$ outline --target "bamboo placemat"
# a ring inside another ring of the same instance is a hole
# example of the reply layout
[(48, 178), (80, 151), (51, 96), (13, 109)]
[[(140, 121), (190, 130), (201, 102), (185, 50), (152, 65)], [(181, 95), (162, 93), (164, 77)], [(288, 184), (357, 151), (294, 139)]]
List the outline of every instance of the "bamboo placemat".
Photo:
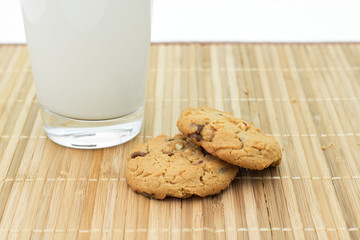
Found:
[[(27, 50), (25, 46), (0, 45), (0, 239), (233, 239), (272, 239), (360, 239), (360, 44), (164, 44), (152, 45), (149, 71), (145, 123), (140, 135), (131, 142), (116, 147), (99, 150), (77, 150), (65, 148), (55, 144), (46, 138), (38, 111), (38, 107)], [(276, 137), (283, 148), (283, 162), (280, 167), (257, 171), (242, 170), (229, 188), (218, 196), (203, 198), (151, 200), (130, 190), (124, 178), (126, 157), (132, 147), (162, 133), (172, 135), (177, 133), (176, 120), (181, 110), (186, 107), (204, 105), (232, 112)]]

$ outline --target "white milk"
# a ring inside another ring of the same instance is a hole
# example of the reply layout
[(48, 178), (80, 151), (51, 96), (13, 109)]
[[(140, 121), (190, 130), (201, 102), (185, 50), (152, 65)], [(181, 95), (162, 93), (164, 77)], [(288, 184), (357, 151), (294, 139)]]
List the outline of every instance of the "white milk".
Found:
[(148, 56), (150, 40), (150, 0), (22, 0), (26, 33), (34, 77), (39, 101), (42, 107), (54, 113), (71, 118), (91, 120), (116, 118), (133, 112), (144, 106)]

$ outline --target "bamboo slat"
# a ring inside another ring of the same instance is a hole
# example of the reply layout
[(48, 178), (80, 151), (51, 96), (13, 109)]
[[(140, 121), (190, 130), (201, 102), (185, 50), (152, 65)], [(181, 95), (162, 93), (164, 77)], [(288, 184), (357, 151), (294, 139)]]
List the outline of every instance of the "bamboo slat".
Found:
[[(194, 44), (154, 44), (151, 48), (144, 126), (140, 134), (133, 140), (125, 144), (111, 148), (95, 150), (80, 150), (65, 148), (48, 140), (43, 129), (26, 45), (0, 45), (0, 239), (237, 239), (360, 239), (360, 44), (235, 44)], [(283, 149), (283, 163), (279, 167), (256, 171), (241, 170), (229, 188), (218, 195), (204, 198), (154, 200), (135, 193), (127, 186), (125, 178), (126, 157), (132, 147), (159, 134), (173, 135), (177, 133), (176, 122), (182, 108), (208, 106), (231, 112), (235, 115), (253, 123), (277, 139)]]

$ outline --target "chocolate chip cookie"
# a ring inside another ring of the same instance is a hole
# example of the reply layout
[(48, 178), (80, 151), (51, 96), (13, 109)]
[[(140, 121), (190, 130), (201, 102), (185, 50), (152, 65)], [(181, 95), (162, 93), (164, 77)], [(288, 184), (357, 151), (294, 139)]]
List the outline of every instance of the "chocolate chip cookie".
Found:
[(238, 172), (238, 167), (234, 166), (219, 159), (209, 154), (202, 148), (194, 144), (184, 136), (179, 134), (171, 138), (165, 135), (160, 135), (146, 143), (136, 146), (131, 152), (128, 157), (126, 176), (127, 181), (131, 188), (135, 191), (151, 198), (162, 199), (168, 196), (182, 198), (186, 198), (195, 195), (203, 197), (210, 195), (216, 194), (227, 188)]
[(218, 157), (223, 160), (235, 165), (249, 169), (257, 170), (261, 170), (269, 166), (278, 166), (281, 162), (282, 156), (280, 146), (274, 137), (267, 135), (251, 124), (233, 116), (232, 114), (209, 108), (203, 108), (199, 109), (193, 108), (183, 110), (177, 122), (178, 129), (186, 136), (191, 139), (196, 144), (203, 147), (206, 151), (213, 155)]

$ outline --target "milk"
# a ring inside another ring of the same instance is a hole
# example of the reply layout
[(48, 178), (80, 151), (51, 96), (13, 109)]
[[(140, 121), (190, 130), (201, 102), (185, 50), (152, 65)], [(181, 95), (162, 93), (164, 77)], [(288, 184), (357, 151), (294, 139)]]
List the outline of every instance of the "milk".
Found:
[(117, 118), (134, 112), (144, 105), (150, 34), (150, 0), (22, 0), (25, 27), (34, 78), (39, 101), (42, 107), (56, 114), (71, 118), (87, 120), (95, 120)]

